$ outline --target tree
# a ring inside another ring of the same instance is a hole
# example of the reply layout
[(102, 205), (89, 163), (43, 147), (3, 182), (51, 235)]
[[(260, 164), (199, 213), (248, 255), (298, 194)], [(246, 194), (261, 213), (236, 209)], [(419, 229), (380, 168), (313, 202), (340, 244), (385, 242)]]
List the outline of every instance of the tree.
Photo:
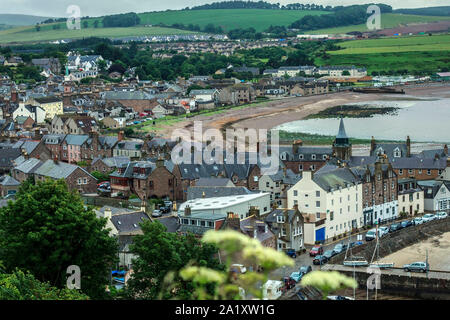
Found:
[(102, 173), (98, 171), (95, 171), (91, 172), (91, 175), (95, 177), (98, 181), (108, 181), (110, 180), (109, 173)]
[(41, 25), (37, 24), (35, 26), (36, 31), (39, 32), (40, 30), (40, 26)]
[(98, 20), (95, 20), (93, 24), (94, 28), (98, 28), (99, 22)]
[(0, 300), (87, 300), (90, 298), (75, 289), (59, 289), (50, 285), (49, 283), (41, 282), (38, 280), (29, 272), (25, 273), (23, 271), (16, 269), (12, 274), (0, 274)]
[(350, 72), (348, 70), (344, 70), (342, 73), (343, 76), (350, 76)]
[(7, 271), (11, 271), (17, 268), (30, 271), (38, 280), (49, 283), (58, 288), (63, 288), (66, 284), (65, 278), (67, 267), (71, 265), (78, 265), (81, 270), (81, 290), (92, 298), (100, 298), (105, 296), (105, 287), (108, 282), (111, 267), (116, 260), (117, 243), (114, 238), (109, 237), (109, 231), (105, 228), (106, 220), (97, 218), (91, 207), (86, 208), (78, 193), (68, 191), (67, 186), (63, 180), (38, 181), (36, 185), (24, 181), (17, 194), (15, 202), (10, 202), (7, 206), (0, 209), (0, 258), (3, 262)]
[(83, 28), (88, 28), (88, 21), (84, 20), (86, 21), (83, 21)]
[[(154, 299), (160, 297), (164, 299), (172, 297), (173, 293), (169, 291), (160, 296), (162, 287), (167, 275), (172, 273), (176, 273), (187, 264), (194, 261), (200, 266), (222, 271), (223, 267), (214, 256), (217, 252), (216, 246), (208, 244), (201, 244), (199, 240), (192, 235), (187, 236), (166, 232), (166, 227), (157, 221), (154, 222), (146, 221), (141, 224), (143, 235), (137, 235), (134, 239), (134, 241), (130, 248), (133, 253), (137, 255), (137, 258), (133, 260), (133, 273), (132, 277), (127, 284), (127, 291), (126, 295), (131, 298)], [(178, 276), (174, 275), (173, 282), (176, 283), (176, 296), (185, 299), (191, 298), (192, 292), (192, 288)]]

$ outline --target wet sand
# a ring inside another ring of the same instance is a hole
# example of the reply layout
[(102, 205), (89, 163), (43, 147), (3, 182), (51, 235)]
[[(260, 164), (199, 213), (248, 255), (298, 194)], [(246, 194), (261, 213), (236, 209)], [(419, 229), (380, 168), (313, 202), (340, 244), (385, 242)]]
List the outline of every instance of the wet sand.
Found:
[(431, 270), (450, 271), (450, 231), (441, 235), (433, 237), (400, 250), (381, 259), (384, 261), (394, 262), (396, 267), (401, 267), (405, 264), (422, 261), (426, 261), (426, 252), (428, 249), (428, 260)]
[[(270, 129), (284, 123), (303, 119), (310, 114), (314, 114), (327, 108), (343, 104), (368, 101), (381, 100), (406, 99), (405, 95), (366, 94), (350, 92), (346, 91), (312, 96), (284, 98), (261, 103), (241, 109), (231, 109), (223, 113), (207, 116), (203, 115), (199, 115), (184, 121), (177, 122), (159, 131), (157, 134), (170, 138), (172, 131), (176, 129), (187, 129), (192, 130), (194, 121), (202, 121), (203, 129), (213, 128), (222, 130), (227, 127), (238, 128)], [(430, 86), (404, 87), (405, 93), (413, 99), (418, 98), (450, 97), (450, 83), (445, 86)]]

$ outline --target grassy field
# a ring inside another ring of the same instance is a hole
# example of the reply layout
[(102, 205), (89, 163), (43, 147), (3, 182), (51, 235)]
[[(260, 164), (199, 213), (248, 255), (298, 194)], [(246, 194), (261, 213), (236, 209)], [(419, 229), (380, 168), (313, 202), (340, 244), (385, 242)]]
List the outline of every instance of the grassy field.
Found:
[[(145, 27), (145, 25), (155, 25), (161, 23), (168, 25), (179, 23), (186, 25), (193, 24), (203, 27), (210, 23), (216, 26), (221, 26), (225, 31), (237, 28), (246, 28), (253, 27), (258, 31), (262, 31), (266, 29), (271, 25), (284, 25), (286, 26), (308, 14), (317, 15), (327, 13), (323, 11), (304, 11), (249, 9), (220, 9), (214, 10), (172, 11), (141, 13), (139, 16), (141, 20), (141, 26), (128, 28), (102, 28), (102, 17), (81, 20), (81, 30), (68, 30), (65, 22), (41, 25), (38, 33), (33, 26), (19, 27), (0, 31), (0, 43), (6, 43), (40, 41), (51, 41), (63, 39), (68, 39), (90, 37), (118, 37), (152, 35), (167, 35), (192, 33), (194, 32), (169, 28), (153, 27)], [(98, 28), (94, 28), (94, 21), (99, 21)], [(84, 21), (87, 21), (89, 27), (83, 28)], [(59, 25), (60, 29), (54, 29), (54, 25)]]
[(73, 39), (91, 37), (115, 37), (138, 36), (146, 36), (184, 34), (191, 34), (195, 32), (170, 28), (152, 27), (140, 27), (118, 28), (83, 28), (79, 30), (68, 30), (67, 28), (58, 30), (48, 29), (41, 29), (38, 33), (34, 27), (19, 27), (0, 31), (0, 43), (10, 43), (33, 42), (51, 41), (65, 39)]
[(155, 12), (139, 14), (142, 24), (151, 24), (164, 23), (168, 25), (176, 23), (183, 23), (184, 25), (193, 24), (198, 24), (201, 28), (210, 23), (222, 27), (225, 31), (238, 28), (247, 28), (252, 27), (258, 31), (262, 31), (273, 25), (280, 25), (287, 26), (293, 22), (300, 19), (306, 15), (318, 15), (328, 13), (323, 11), (306, 11), (284, 10), (250, 9), (218, 9), (214, 10), (203, 10), (181, 11)]
[[(450, 16), (432, 16), (410, 15), (404, 14), (386, 13), (381, 15), (381, 26), (383, 29), (388, 28), (392, 28), (412, 23), (422, 23), (438, 21), (446, 20), (450, 20)], [(311, 34), (344, 34), (348, 32), (355, 31), (359, 31), (361, 32), (368, 31), (366, 24), (359, 24), (361, 25), (346, 26), (333, 28), (321, 29), (304, 33)]]
[(401, 37), (393, 38), (386, 38), (366, 40), (360, 40), (348, 41), (340, 43), (339, 46), (343, 47), (344, 49), (336, 51), (330, 51), (329, 54), (334, 55), (359, 54), (389, 53), (394, 52), (408, 52), (423, 51), (427, 52), (432, 51), (450, 51), (450, 34), (445, 35)]
[(443, 68), (450, 68), (450, 34), (445, 35), (419, 36), (362, 40), (346, 41), (338, 44), (344, 49), (336, 51), (328, 51), (329, 58), (316, 58), (315, 63), (319, 65), (352, 65), (364, 67), (368, 69), (369, 75), (373, 71), (386, 71), (407, 70), (411, 72), (417, 71), (436, 72)]

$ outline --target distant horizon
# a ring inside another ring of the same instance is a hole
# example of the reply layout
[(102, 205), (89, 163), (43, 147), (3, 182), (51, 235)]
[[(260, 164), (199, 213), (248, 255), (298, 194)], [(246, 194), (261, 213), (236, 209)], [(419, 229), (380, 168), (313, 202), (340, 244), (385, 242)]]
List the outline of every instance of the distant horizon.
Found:
[[(4, 3), (3, 8), (9, 8), (15, 11), (0, 12), (0, 14), (7, 15), (21, 15), (51, 18), (65, 18), (69, 16), (65, 9), (70, 5), (78, 5), (81, 10), (81, 16), (98, 17), (108, 15), (132, 12), (140, 13), (153, 12), (163, 12), (167, 10), (181, 10), (187, 7), (191, 7), (225, 1), (183, 0), (175, 0), (171, 1), (172, 5), (164, 8), (159, 5), (168, 5), (158, 1), (155, 5), (151, 5), (151, 1), (135, 0), (119, 1), (112, 3), (106, 0), (98, 0), (94, 4), (89, 0), (61, 0), (56, 4), (52, 1), (41, 0), (38, 4), (32, 0), (2, 0)], [(334, 1), (330, 0), (302, 1), (297, 1), (293, 0), (285, 1), (281, 0), (279, 5), (286, 5), (292, 3), (315, 4), (319, 5), (344, 6), (359, 4), (380, 3), (392, 6), (394, 10), (401, 9), (428, 8), (444, 6), (448, 6), (448, 0), (396, 0), (374, 1), (367, 1), (347, 0)], [(274, 1), (264, 1), (271, 3), (277, 3)], [(21, 10), (16, 8), (21, 6)], [(89, 7), (89, 11), (84, 9)], [(141, 5), (144, 1), (145, 5)], [(47, 11), (44, 7), (48, 7)]]

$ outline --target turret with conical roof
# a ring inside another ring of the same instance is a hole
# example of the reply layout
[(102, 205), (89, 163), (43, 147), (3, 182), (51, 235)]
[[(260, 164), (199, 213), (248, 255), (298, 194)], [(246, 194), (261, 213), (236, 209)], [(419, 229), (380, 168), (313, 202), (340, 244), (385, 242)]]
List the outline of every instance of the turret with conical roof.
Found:
[(352, 146), (346, 133), (343, 118), (341, 115), (338, 133), (333, 144), (333, 152), (338, 159), (343, 160), (349, 160), (352, 154)]

